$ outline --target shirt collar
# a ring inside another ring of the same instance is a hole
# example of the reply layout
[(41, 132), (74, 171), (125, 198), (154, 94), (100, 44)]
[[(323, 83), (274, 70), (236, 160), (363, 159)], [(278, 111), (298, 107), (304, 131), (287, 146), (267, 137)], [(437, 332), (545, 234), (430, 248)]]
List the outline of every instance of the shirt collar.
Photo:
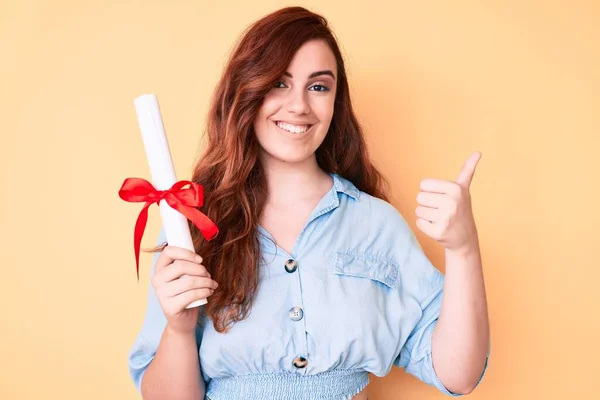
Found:
[[(359, 200), (360, 192), (358, 188), (348, 180), (334, 173), (329, 173), (333, 180), (333, 187), (323, 198), (317, 206), (309, 218), (307, 225), (313, 220), (322, 215), (335, 209), (341, 205), (338, 193), (343, 193), (355, 200)], [(273, 249), (274, 240), (271, 234), (259, 224), (258, 229), (261, 234), (260, 237), (270, 244), (262, 249), (264, 252), (276, 252), (277, 248)]]
[(344, 193), (349, 196), (358, 201), (360, 195), (360, 191), (356, 188), (354, 184), (348, 180), (334, 173), (329, 174), (333, 179), (333, 186), (336, 191)]

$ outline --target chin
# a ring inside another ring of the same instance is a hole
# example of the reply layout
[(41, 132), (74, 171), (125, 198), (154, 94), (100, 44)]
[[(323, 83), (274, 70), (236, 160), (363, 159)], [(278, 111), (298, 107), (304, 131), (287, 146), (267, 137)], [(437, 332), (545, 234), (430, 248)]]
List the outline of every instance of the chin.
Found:
[(263, 149), (262, 151), (264, 159), (269, 160), (276, 162), (291, 163), (297, 164), (305, 162), (314, 158), (316, 154), (312, 153), (311, 154), (301, 153), (295, 153), (271, 152), (267, 150)]

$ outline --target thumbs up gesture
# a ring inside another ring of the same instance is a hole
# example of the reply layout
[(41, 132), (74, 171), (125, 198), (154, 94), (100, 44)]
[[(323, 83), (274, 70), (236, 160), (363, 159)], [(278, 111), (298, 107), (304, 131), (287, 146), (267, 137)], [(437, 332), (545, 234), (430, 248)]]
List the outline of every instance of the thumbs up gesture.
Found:
[(454, 253), (460, 253), (467, 252), (471, 249), (478, 246), (477, 232), (472, 212), (471, 199), (469, 188), (477, 165), (481, 157), (481, 153), (475, 152), (465, 162), (456, 180), (452, 181), (433, 179), (423, 179), (420, 184), (420, 191), (417, 196), (418, 205), (416, 209), (417, 220), (415, 225), (428, 236), (434, 239), (448, 250)]

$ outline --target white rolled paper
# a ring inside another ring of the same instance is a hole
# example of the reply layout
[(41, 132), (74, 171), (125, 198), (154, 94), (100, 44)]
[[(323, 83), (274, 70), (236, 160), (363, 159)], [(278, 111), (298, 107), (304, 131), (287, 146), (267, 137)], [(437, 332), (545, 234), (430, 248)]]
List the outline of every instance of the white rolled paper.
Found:
[[(177, 181), (170, 151), (156, 95), (152, 94), (145, 94), (136, 98), (134, 102), (143, 141), (154, 187), (158, 190), (167, 190)], [(169, 206), (165, 200), (159, 202), (160, 213), (168, 244), (172, 246), (181, 247), (195, 252), (188, 224), (187, 218), (178, 211)], [(199, 306), (207, 303), (207, 299), (201, 299), (188, 304), (187, 309)]]

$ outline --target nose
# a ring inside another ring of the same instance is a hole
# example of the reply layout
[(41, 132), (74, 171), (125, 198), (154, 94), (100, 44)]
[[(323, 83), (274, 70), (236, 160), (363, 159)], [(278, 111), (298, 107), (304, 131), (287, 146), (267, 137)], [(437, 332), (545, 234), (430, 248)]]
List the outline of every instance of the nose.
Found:
[(307, 93), (302, 87), (298, 87), (298, 89), (290, 90), (288, 95), (287, 104), (286, 108), (288, 112), (298, 114), (308, 114), (310, 111), (310, 106), (308, 102), (306, 97)]

